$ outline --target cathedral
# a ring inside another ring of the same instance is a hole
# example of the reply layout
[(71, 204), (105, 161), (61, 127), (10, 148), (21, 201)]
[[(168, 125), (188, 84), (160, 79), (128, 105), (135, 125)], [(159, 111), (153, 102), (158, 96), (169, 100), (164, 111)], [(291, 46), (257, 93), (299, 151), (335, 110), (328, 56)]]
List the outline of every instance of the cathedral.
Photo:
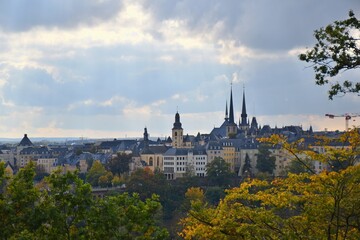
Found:
[(221, 126), (212, 130), (210, 134), (218, 139), (228, 138), (232, 139), (245, 137), (250, 136), (255, 136), (258, 132), (259, 128), (258, 127), (257, 121), (255, 117), (252, 118), (251, 124), (250, 125), (246, 109), (245, 90), (243, 90), (242, 106), (241, 117), (238, 124), (236, 124), (234, 116), (234, 106), (233, 101), (232, 86), (230, 92), (230, 101), (229, 112), (228, 110), (228, 106), (226, 101), (225, 116), (224, 121)]

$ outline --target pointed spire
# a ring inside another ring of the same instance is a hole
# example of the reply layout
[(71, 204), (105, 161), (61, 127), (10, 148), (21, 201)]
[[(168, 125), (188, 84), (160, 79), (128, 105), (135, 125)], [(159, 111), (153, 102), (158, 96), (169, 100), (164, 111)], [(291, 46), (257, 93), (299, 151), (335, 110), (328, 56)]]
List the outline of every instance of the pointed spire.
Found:
[(231, 85), (230, 100), (230, 110), (229, 108), (230, 112), (229, 117), (229, 121), (230, 123), (234, 123), (234, 113), (233, 104), (232, 89), (232, 83)]
[(245, 86), (243, 89), (243, 99), (242, 106), (241, 121), (241, 125), (246, 125), (248, 124), (247, 121), (246, 104), (245, 97)]
[(227, 102), (226, 100), (226, 106), (225, 115), (225, 119), (227, 122), (229, 118), (228, 115), (228, 109)]

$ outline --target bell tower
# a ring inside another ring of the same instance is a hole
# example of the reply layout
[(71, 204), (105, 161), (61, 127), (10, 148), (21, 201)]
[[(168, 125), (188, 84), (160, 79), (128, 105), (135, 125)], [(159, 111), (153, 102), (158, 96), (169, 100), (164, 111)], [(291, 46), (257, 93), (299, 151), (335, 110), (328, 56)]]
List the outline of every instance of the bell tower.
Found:
[(183, 147), (183, 130), (182, 125), (180, 121), (180, 114), (177, 112), (175, 115), (175, 121), (173, 125), (172, 132), (172, 146), (175, 148), (179, 148)]

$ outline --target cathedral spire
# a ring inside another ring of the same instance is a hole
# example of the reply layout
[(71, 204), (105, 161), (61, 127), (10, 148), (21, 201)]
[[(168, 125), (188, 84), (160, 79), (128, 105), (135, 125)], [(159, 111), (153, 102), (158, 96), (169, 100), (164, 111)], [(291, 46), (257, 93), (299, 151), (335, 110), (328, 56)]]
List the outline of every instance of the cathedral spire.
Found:
[(228, 113), (228, 109), (227, 102), (226, 100), (226, 105), (225, 116), (225, 120), (228, 121), (229, 120)]
[(234, 123), (234, 113), (233, 104), (232, 89), (232, 83), (231, 85), (230, 100), (230, 107), (229, 112), (230, 110), (229, 117), (229, 121), (230, 123)]
[(243, 99), (242, 106), (241, 121), (241, 125), (248, 125), (247, 118), (246, 108), (245, 93), (245, 87), (243, 90)]

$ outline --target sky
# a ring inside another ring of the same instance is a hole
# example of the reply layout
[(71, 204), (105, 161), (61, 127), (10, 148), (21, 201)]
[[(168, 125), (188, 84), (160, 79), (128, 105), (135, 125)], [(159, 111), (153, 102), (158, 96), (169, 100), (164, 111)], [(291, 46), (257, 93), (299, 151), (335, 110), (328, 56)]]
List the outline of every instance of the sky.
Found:
[[(332, 101), (328, 100), (328, 86), (315, 86), (313, 69), (308, 64), (298, 60), (298, 55), (315, 45), (314, 30), (338, 20), (346, 19), (350, 8), (360, 18), (360, 0), (317, 0), (289, 1), (281, 0), (184, 0), (180, 1), (154, 0), (32, 0), (0, 0), (0, 137), (21, 138), (25, 132), (30, 137), (63, 137), (108, 138), (141, 137), (146, 126), (151, 137), (165, 137), (171, 135), (175, 113), (179, 112), (185, 134), (208, 133), (224, 121), (226, 101), (229, 101), (231, 82), (233, 91), (235, 118), (240, 119), (243, 90), (246, 95), (247, 112), (250, 119), (255, 116), (259, 124), (280, 127), (290, 125), (301, 125), (305, 131), (311, 126), (316, 130), (345, 130), (345, 118), (330, 119), (325, 117), (326, 113), (339, 115), (347, 113), (360, 113), (360, 96), (353, 94), (337, 97)], [(353, 79), (359, 79), (360, 71), (356, 70), (343, 73)], [(350, 125), (360, 125), (360, 117), (351, 120)]]

